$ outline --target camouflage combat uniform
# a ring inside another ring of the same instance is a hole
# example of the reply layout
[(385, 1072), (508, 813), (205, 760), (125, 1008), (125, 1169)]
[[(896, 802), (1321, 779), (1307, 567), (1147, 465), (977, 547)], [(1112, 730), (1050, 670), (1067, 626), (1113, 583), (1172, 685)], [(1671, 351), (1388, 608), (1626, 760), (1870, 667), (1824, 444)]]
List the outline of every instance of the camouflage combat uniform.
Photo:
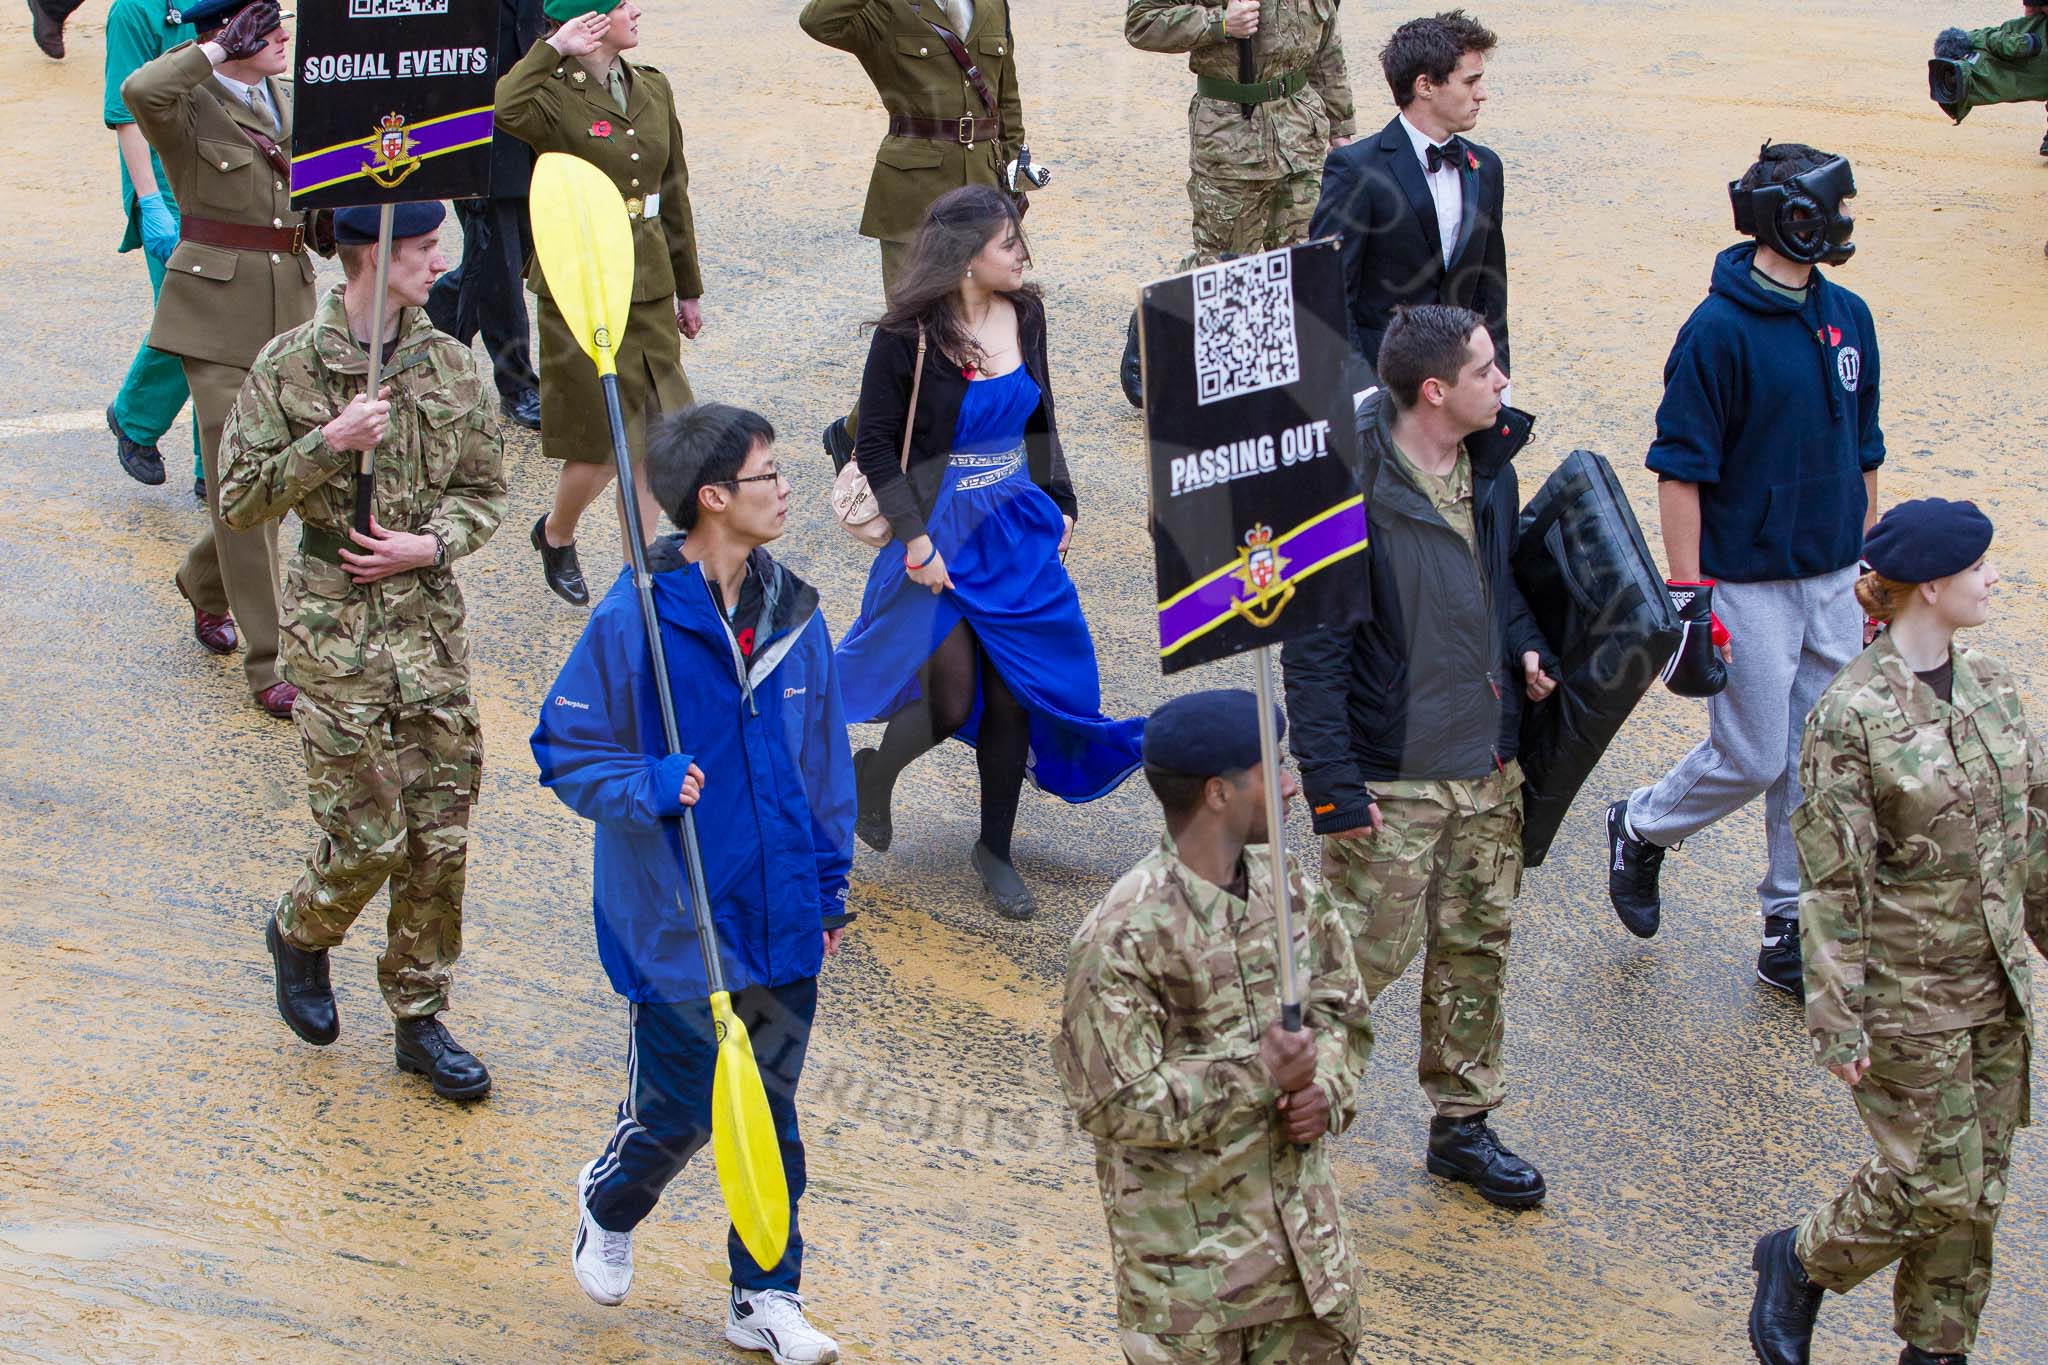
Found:
[(1928, 1353), (1969, 1353), (1990, 1284), (1994, 1230), (2003, 1203), (2013, 1130), (2028, 1123), (2031, 995), (2026, 938), (2048, 952), (2048, 758), (2026, 724), (2016, 686), (2000, 665), (1963, 647), (1953, 649), (1953, 704), (1916, 677), (1886, 634), (1848, 665), (1808, 717), (1801, 766), (1805, 800), (1792, 817), (1802, 870), (1800, 908), (1808, 1028), (1823, 1066), (1869, 1058), (1870, 1069), (1852, 1095), (1878, 1149), (1842, 1193), (1800, 1224), (1796, 1251), (1813, 1282), (1842, 1293), (1897, 1259), (1894, 1325), (1900, 1338)]
[[(1186, 266), (1210, 264), (1222, 253), (1249, 253), (1304, 241), (1320, 190), (1323, 164), (1331, 138), (1355, 134), (1354, 110), (1338, 28), (1339, 0), (1262, 0), (1258, 33), (1253, 38), (1255, 85), (1239, 90), (1239, 43), (1223, 35), (1224, 4), (1184, 0), (1128, 0), (1124, 32), (1133, 48), (1186, 54), (1199, 83), (1188, 110), (1194, 251)], [(1243, 103), (1251, 103), (1251, 118), (1244, 117)]]
[(311, 321), (276, 338), (258, 356), (225, 427), (221, 453), (223, 517), (242, 529), (296, 510), (303, 522), (299, 553), (287, 563), (282, 656), (286, 677), (302, 690), (293, 712), (306, 752), (309, 805), (324, 837), (275, 911), (280, 931), (291, 945), (308, 950), (333, 947), (380, 885), (392, 884), (387, 947), (379, 962), (379, 986), (398, 1017), (429, 1016), (443, 1008), (460, 939), (469, 814), (478, 787), (482, 752), (477, 710), (469, 691), (463, 599), (452, 573), (452, 561), (479, 548), (496, 529), (507, 503), (499, 425), (471, 351), (433, 328), (423, 309), (407, 308), (382, 380), (391, 390), (390, 430), (375, 452), (375, 518), (387, 529), (439, 535), (446, 563), (355, 585), (338, 559), (353, 518), (355, 455), (329, 449), (320, 432), (366, 384), (368, 354), (350, 335), (339, 285), (322, 298)]
[[(1298, 1151), (1286, 1140), (1258, 1051), (1260, 1035), (1280, 1015), (1279, 964), (1266, 849), (1247, 849), (1248, 901), (1198, 878), (1177, 856), (1170, 838), (1122, 878), (1078, 930), (1070, 951), (1067, 994), (1055, 1059), (1068, 1102), (1094, 1143), (1117, 1280), (1122, 1345), (1132, 1362), (1351, 1361), (1359, 1338), (1358, 1279), (1324, 1142)], [(1342, 927), (1326, 896), (1308, 889), (1297, 866), (1291, 876), (1297, 961), (1303, 974), (1304, 1025), (1317, 1033), (1317, 1080), (1329, 1098), (1332, 1134), (1348, 1128), (1372, 1046), (1368, 1007)]]

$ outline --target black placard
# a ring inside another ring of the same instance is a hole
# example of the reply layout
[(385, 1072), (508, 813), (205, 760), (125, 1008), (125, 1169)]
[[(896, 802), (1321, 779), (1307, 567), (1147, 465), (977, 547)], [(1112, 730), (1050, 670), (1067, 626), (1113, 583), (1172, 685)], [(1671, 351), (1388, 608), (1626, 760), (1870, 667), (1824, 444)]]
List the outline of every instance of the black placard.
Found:
[(1141, 293), (1139, 313), (1162, 671), (1168, 672), (1360, 620), (1367, 612), (1366, 509), (1356, 480), (1357, 441), (1347, 369), (1350, 358), (1337, 242), (1325, 240), (1218, 263), (1148, 285)]
[(295, 207), (312, 208), (481, 196), (488, 193), (498, 0), (321, 0), (298, 10), (292, 148), (292, 198)]

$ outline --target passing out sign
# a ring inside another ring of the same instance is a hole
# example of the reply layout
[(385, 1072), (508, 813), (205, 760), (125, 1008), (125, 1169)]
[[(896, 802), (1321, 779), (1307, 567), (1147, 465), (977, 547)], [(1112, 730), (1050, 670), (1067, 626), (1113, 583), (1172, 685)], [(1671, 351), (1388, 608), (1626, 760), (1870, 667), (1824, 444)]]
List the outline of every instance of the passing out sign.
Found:
[(498, 6), (485, 0), (327, 0), (298, 10), (291, 196), (295, 207), (312, 208), (481, 196), (488, 192)]
[(1349, 352), (1337, 242), (1325, 240), (1217, 263), (1145, 286), (1139, 307), (1161, 662), (1164, 673), (1359, 620), (1367, 610), (1367, 510), (1356, 480), (1357, 440), (1346, 368)]

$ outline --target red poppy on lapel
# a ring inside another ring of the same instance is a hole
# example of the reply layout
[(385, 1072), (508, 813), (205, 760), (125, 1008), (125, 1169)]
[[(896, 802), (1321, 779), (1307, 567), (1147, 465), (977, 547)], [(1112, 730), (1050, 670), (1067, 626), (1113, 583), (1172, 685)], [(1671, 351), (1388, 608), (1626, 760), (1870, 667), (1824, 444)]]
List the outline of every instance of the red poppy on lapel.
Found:
[(589, 132), (593, 137), (609, 138), (612, 133), (612, 126), (608, 120), (599, 120), (592, 124)]
[(1467, 150), (1468, 168), (1475, 171), (1480, 167), (1476, 155)]

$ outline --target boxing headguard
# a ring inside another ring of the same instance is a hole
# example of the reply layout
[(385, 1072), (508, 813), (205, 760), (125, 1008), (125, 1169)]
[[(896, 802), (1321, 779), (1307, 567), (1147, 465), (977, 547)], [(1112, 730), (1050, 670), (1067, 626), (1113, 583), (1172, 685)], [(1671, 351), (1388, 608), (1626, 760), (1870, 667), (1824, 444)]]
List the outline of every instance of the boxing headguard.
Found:
[(1739, 179), (1728, 185), (1736, 230), (1798, 263), (1839, 266), (1851, 258), (1856, 248), (1850, 240), (1854, 221), (1845, 204), (1856, 193), (1850, 161), (1838, 155), (1786, 181), (1743, 189)]

